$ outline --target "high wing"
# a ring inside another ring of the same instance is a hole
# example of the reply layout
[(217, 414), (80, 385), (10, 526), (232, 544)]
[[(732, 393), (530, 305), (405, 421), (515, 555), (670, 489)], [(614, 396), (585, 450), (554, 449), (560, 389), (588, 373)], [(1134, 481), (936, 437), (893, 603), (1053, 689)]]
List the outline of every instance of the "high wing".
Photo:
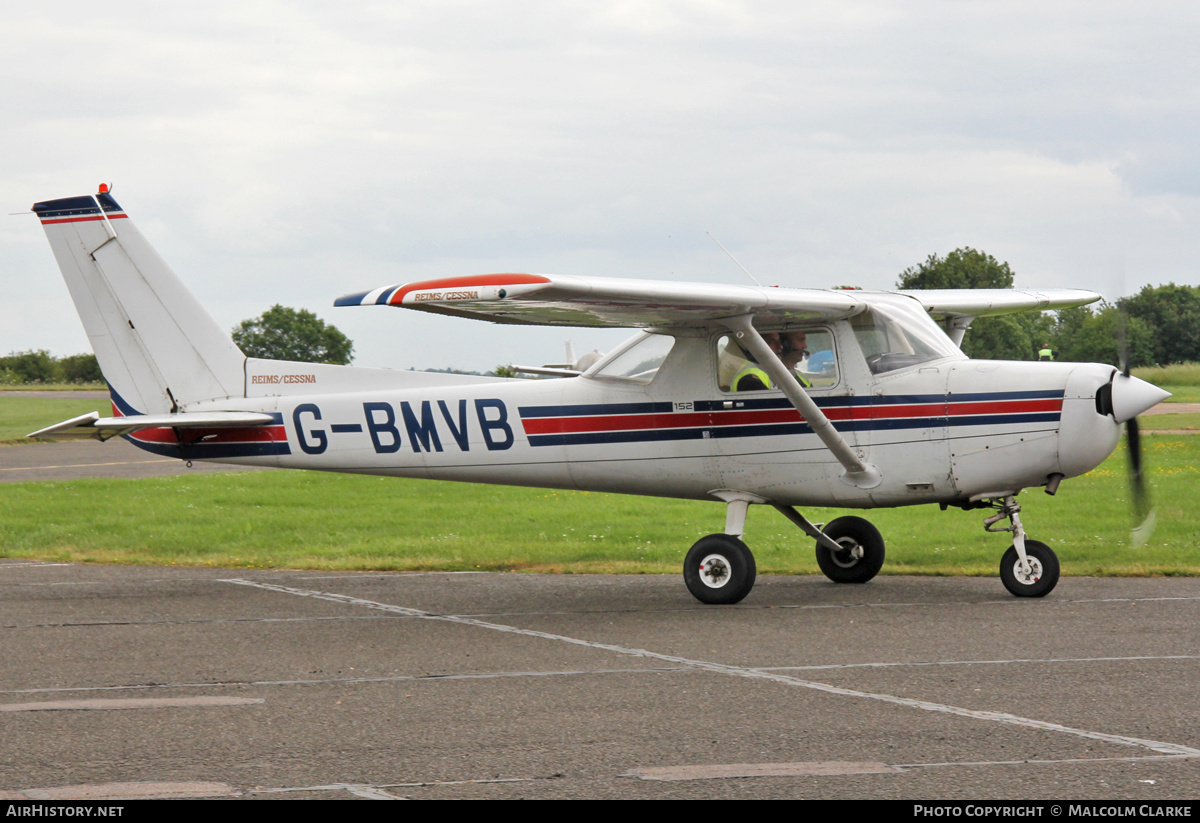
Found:
[(852, 316), (866, 309), (876, 294), (904, 295), (915, 299), (934, 317), (955, 328), (965, 328), (974, 317), (1023, 311), (1067, 308), (1100, 300), (1099, 293), (1072, 289), (1038, 290), (997, 289), (882, 292), (766, 287), (554, 275), (508, 273), (455, 277), (389, 286), (343, 296), (334, 302), (336, 306), (387, 305), (508, 324), (605, 327), (660, 328), (707, 325), (724, 318), (753, 314), (757, 323), (783, 323)]
[(718, 319), (752, 313), (779, 322), (850, 316), (862, 310), (864, 304), (850, 292), (802, 289), (781, 289), (700, 283), (528, 274), (492, 274), (423, 281), (342, 296), (335, 306), (388, 305), (510, 324), (642, 328), (704, 325)]
[(1041, 311), (1079, 306), (1101, 299), (1101, 295), (1090, 291), (1075, 289), (945, 289), (941, 290), (906, 290), (898, 292), (918, 299), (928, 312), (936, 318), (955, 316), (991, 316), (1031, 310)]

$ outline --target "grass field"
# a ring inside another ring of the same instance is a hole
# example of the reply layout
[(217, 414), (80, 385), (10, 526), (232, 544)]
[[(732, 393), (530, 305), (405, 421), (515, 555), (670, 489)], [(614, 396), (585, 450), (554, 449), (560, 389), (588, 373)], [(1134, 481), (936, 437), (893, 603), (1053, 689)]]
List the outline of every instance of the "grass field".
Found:
[(1200, 414), (1192, 413), (1175, 413), (1173, 414), (1160, 414), (1143, 416), (1139, 418), (1139, 424), (1142, 430), (1146, 431), (1165, 430), (1200, 430)]
[[(615, 495), (284, 471), (144, 480), (89, 480), (0, 485), (0, 557), (80, 562), (319, 569), (482, 570), (569, 572), (678, 573), (685, 552), (698, 537), (723, 529), (724, 506), (717, 504)], [(1200, 575), (1200, 521), (1193, 509), (1200, 458), (1200, 437), (1155, 435), (1146, 440), (1146, 461), (1157, 507), (1158, 527), (1148, 545), (1134, 549), (1129, 540), (1128, 490), (1123, 447), (1091, 474), (1064, 482), (1056, 498), (1032, 489), (1022, 496), (1024, 522), (1031, 537), (1049, 544), (1060, 555), (1065, 575)], [(936, 505), (866, 512), (889, 542), (884, 574), (993, 575), (1010, 536), (983, 532), (984, 510), (940, 512)], [(811, 543), (771, 509), (752, 506), (746, 535), (762, 573), (817, 573)], [(819, 521), (856, 512), (807, 510), (809, 518)]]
[(1187, 363), (1161, 367), (1145, 367), (1131, 370), (1133, 374), (1166, 390), (1172, 392), (1172, 397), (1166, 402), (1187, 403), (1200, 402), (1200, 363)]
[(24, 438), (28, 433), (91, 411), (99, 411), (102, 416), (109, 416), (111, 412), (110, 404), (104, 399), (57, 397), (29, 397), (7, 396), (0, 392), (0, 443), (30, 444), (35, 442)]
[[(341, 569), (470, 569), (578, 572), (676, 573), (686, 551), (698, 537), (723, 529), (724, 508), (718, 504), (586, 493), (280, 471), (149, 480), (95, 480), (0, 485), (0, 556), (92, 562)], [(1053, 499), (1033, 489), (1022, 496), (1026, 529), (1060, 553), (1065, 574), (1200, 574), (1200, 519), (1194, 512), (1194, 490), (1200, 465), (1200, 437), (1153, 435), (1146, 440), (1146, 461), (1155, 495), (1159, 526), (1147, 547), (1130, 548), (1124, 449), (1086, 477), (1068, 480)], [(889, 556), (883, 573), (994, 574), (1008, 535), (985, 534), (980, 523), (986, 512), (940, 511), (934, 506), (867, 512), (887, 539)], [(810, 542), (772, 510), (752, 506), (747, 535), (762, 573), (817, 573)], [(0, 396), (0, 440), (23, 442), (27, 432), (106, 405), (94, 399)], [(1200, 414), (1143, 416), (1143, 429), (1200, 429)], [(810, 510), (809, 519), (820, 521), (853, 512)]]

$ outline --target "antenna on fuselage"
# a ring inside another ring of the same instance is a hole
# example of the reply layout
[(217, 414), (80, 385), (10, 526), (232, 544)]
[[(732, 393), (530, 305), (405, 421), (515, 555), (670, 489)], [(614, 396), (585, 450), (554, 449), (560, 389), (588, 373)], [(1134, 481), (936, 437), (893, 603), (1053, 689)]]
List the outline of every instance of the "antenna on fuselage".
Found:
[(757, 286), (762, 287), (762, 285), (736, 258), (733, 254), (726, 249), (710, 232), (706, 232), (706, 233), (720, 249), (726, 253), (730, 258)]

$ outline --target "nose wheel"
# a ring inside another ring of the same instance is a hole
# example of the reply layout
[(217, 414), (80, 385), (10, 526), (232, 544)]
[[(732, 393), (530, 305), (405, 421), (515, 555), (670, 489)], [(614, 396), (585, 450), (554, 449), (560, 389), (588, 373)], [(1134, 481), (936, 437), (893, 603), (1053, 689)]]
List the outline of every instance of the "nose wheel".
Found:
[(1022, 563), (1015, 546), (1011, 547), (1005, 552), (1000, 565), (1001, 580), (1008, 591), (1016, 597), (1041, 597), (1049, 593), (1057, 584), (1060, 572), (1059, 562), (1055, 553), (1046, 545), (1040, 542), (1026, 539), (1024, 547), (1027, 562)]

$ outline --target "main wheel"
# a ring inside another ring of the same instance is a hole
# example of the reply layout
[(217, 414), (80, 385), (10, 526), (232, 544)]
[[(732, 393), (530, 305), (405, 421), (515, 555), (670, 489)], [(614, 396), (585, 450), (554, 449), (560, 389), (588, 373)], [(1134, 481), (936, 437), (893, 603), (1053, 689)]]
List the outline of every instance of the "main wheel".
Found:
[(1003, 584), (1010, 593), (1019, 597), (1043, 597), (1056, 587), (1060, 573), (1060, 565), (1055, 553), (1046, 544), (1031, 540), (1025, 540), (1025, 552), (1030, 564), (1029, 572), (1022, 572), (1019, 567), (1019, 557), (1014, 546), (1010, 547), (1004, 554), (1000, 564), (1000, 574)]
[(756, 578), (756, 565), (751, 551), (739, 538), (725, 534), (713, 534), (700, 539), (689, 551), (684, 562), (684, 580), (690, 593), (705, 604), (731, 604), (739, 602), (750, 593)]
[(845, 516), (832, 521), (821, 530), (844, 548), (836, 553), (818, 543), (816, 549), (816, 559), (823, 573), (831, 580), (838, 583), (865, 583), (872, 579), (881, 569), (885, 558), (885, 544), (879, 531), (867, 520), (854, 516)]

